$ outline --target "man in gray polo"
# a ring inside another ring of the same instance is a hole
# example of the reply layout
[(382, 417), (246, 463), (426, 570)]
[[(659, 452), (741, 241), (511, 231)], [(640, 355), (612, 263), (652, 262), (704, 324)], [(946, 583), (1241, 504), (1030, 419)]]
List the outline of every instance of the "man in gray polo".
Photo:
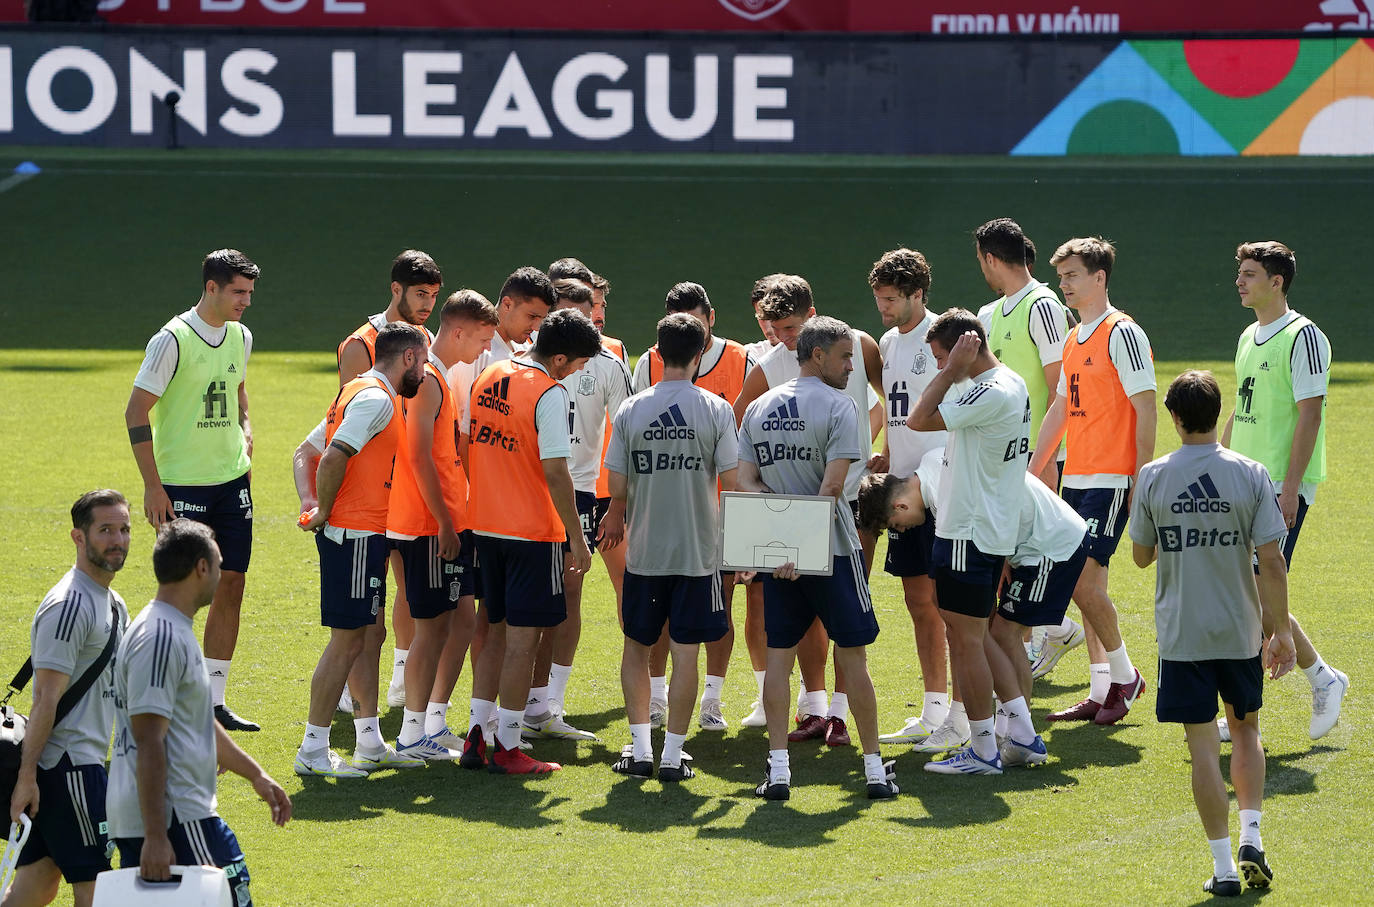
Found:
[[(1275, 679), (1294, 667), (1296, 656), (1287, 606), (1286, 570), (1281, 544), (1287, 529), (1264, 466), (1218, 444), (1216, 427), (1221, 405), (1220, 389), (1209, 371), (1185, 371), (1171, 383), (1164, 402), (1182, 442), (1181, 449), (1145, 465), (1140, 471), (1130, 522), (1134, 561), (1143, 568), (1158, 558), (1155, 611), (1160, 663), (1156, 710), (1159, 721), (1183, 723), (1191, 761), (1194, 798), (1211, 850), (1215, 868), (1203, 891), (1231, 897), (1241, 892), (1240, 874), (1251, 888), (1266, 888), (1274, 878), (1265, 858), (1259, 830), (1266, 764), (1257, 725), (1265, 666)], [(1220, 740), (1216, 723), (1218, 694), (1224, 704), (1233, 742), (1231, 773), (1240, 815), (1239, 874), (1230, 850), (1227, 791), (1219, 766)], [(1259, 573), (1252, 568), (1252, 553), (1258, 555)]]
[(141, 877), (152, 882), (169, 879), (169, 865), (209, 865), (224, 868), (239, 907), (251, 904), (248, 869), (235, 836), (216, 812), (216, 770), (233, 772), (251, 781), (255, 792), (270, 806), (274, 823), (284, 825), (291, 815), (291, 803), (281, 786), (235, 743), (214, 719), (209, 674), (192, 625), (195, 613), (210, 603), (221, 575), (221, 554), (208, 526), (179, 517), (160, 526), (153, 553), (153, 569), (159, 584), (156, 598), (132, 621), (116, 658), (115, 685), (116, 728), (107, 799), (110, 837), (119, 849), (122, 867), (139, 866)]

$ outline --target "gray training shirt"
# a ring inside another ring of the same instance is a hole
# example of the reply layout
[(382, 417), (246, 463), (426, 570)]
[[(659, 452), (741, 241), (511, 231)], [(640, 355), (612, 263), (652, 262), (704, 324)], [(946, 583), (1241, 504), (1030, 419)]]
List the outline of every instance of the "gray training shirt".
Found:
[[(852, 398), (815, 377), (800, 377), (770, 390), (748, 405), (740, 429), (740, 460), (757, 464), (764, 484), (777, 494), (812, 495), (818, 494), (827, 462), (839, 459), (866, 460), (867, 454), (857, 442), (857, 408)], [(847, 501), (837, 500), (832, 527), (833, 557), (844, 557), (861, 550), (853, 515)]]
[(110, 838), (138, 838), (146, 836), (137, 791), (137, 750), (129, 722), (132, 715), (155, 714), (170, 719), (165, 739), (167, 770), (166, 790), (167, 826), (174, 811), (180, 824), (217, 815), (216, 785), (217, 753), (209, 678), (191, 620), (177, 608), (156, 599), (135, 617), (119, 648), (115, 681), (116, 729), (107, 796), (107, 808)]
[[(31, 647), (33, 668), (57, 671), (69, 675), (69, 685), (76, 683), (97, 660), (108, 642), (111, 630), (112, 603), (117, 611), (121, 635), (129, 622), (127, 607), (118, 594), (103, 587), (74, 566), (46, 595), (38, 608), (31, 628)], [(66, 752), (74, 765), (103, 765), (108, 751), (114, 715), (114, 679), (116, 659), (112, 657), (108, 665), (64, 719), (53, 728), (38, 763), (40, 768), (52, 769)]]
[(1256, 547), (1284, 538), (1286, 528), (1264, 466), (1217, 444), (1189, 445), (1145, 465), (1140, 471), (1130, 521), (1130, 535), (1135, 544), (1158, 547), (1156, 622), (1160, 659), (1175, 661), (1254, 658), (1260, 650), (1262, 633), (1260, 605), (1251, 554)]
[(614, 416), (610, 443), (605, 462), (608, 469), (627, 477), (627, 570), (642, 576), (707, 576), (718, 569), (719, 509), (717, 475), (737, 467), (738, 444), (732, 408), (722, 399), (684, 380), (662, 381), (625, 401)]

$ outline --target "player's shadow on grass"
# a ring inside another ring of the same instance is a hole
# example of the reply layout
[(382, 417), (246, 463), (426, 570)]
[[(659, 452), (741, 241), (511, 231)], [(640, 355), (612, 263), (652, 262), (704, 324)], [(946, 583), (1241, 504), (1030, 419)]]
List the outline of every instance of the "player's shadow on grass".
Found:
[(15, 363), (1, 366), (0, 370), (12, 372), (29, 373), (73, 373), (97, 370), (105, 366), (95, 364), (43, 363)]
[[(833, 831), (863, 816), (875, 802), (865, 799), (845, 798), (843, 794), (835, 795), (834, 786), (819, 782), (818, 796), (831, 799), (824, 810), (816, 813), (800, 811), (791, 801), (773, 802), (755, 798), (752, 784), (735, 794), (750, 811), (738, 826), (707, 825), (698, 829), (697, 838), (702, 841), (739, 839), (780, 849), (803, 849), (834, 843)], [(798, 785), (798, 778), (794, 773), (792, 795), (794, 799), (808, 799), (812, 793)]]
[(556, 776), (511, 777), (461, 769), (456, 763), (433, 763), (423, 767), (380, 772), (370, 778), (330, 781), (320, 778), (303, 778), (303, 789), (293, 796), (294, 817), (311, 821), (343, 821), (410, 813), (450, 817), (470, 822), (485, 822), (513, 829), (535, 829), (561, 823), (548, 814), (569, 801), (557, 793)]
[[(1055, 765), (1067, 772), (1089, 766), (1121, 766), (1141, 762), (1143, 750), (1141, 746), (1118, 739), (1119, 732), (1133, 727), (1130, 723), (1107, 726), (1098, 726), (1090, 722), (1075, 724), (1057, 723), (1049, 726), (1047, 744)], [(1046, 727), (1041, 719), (1036, 726)]]
[[(1319, 745), (1305, 750), (1278, 754), (1266, 752), (1265, 798), (1315, 793), (1317, 789), (1317, 775), (1300, 765), (1301, 760), (1335, 751), (1335, 747)], [(1225, 778), (1231, 778), (1231, 754), (1228, 747), (1224, 746), (1221, 756), (1221, 769)]]
[[(1257, 903), (1262, 899), (1274, 892), (1274, 888), (1260, 889), (1244, 887), (1240, 896), (1226, 900), (1230, 904)], [(1215, 896), (1205, 893), (1201, 893), (1196, 901), (1191, 902), (1190, 907), (1214, 907), (1218, 902)], [(1198, 881), (1199, 890), (1205, 878)]]
[(580, 816), (585, 821), (609, 826), (626, 832), (655, 833), (678, 827), (699, 827), (708, 826), (728, 814), (734, 807), (733, 802), (704, 796), (692, 791), (690, 780), (681, 784), (664, 784), (655, 779), (641, 779), (612, 774), (608, 764), (606, 771), (610, 786), (604, 803), (583, 811)]

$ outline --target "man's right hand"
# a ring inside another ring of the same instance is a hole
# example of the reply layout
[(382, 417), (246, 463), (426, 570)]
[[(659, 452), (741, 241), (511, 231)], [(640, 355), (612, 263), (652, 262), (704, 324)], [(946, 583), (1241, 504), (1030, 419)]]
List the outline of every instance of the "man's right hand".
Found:
[(796, 563), (788, 562), (775, 568), (772, 573), (773, 578), (779, 580), (791, 580), (795, 581), (800, 575), (797, 571)]
[(146, 881), (166, 881), (171, 878), (170, 869), (174, 859), (173, 849), (165, 832), (158, 835), (148, 835), (144, 839), (140, 857), (140, 877)]
[(31, 818), (38, 815), (40, 797), (35, 777), (27, 777), (21, 769), (11, 800), (10, 809), (11, 822), (18, 822), (20, 815), (27, 812)]
[(145, 489), (144, 502), (144, 515), (155, 530), (163, 524), (177, 518), (169, 497), (163, 487), (159, 485)]
[(570, 568), (574, 573), (584, 574), (590, 569), (592, 557), (583, 535), (580, 531), (571, 545), (571, 563)]
[(460, 554), (461, 542), (451, 524), (447, 526), (440, 526), (437, 534), (438, 542), (438, 552), (441, 559), (448, 561), (456, 560)]

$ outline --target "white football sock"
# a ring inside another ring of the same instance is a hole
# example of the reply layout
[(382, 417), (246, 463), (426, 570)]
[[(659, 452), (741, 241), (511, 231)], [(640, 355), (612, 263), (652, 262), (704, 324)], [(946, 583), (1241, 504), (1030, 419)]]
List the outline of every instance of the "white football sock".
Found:
[(806, 705), (805, 714), (812, 715), (823, 717), (827, 714), (827, 702), (826, 691), (822, 689), (817, 691), (808, 691), (806, 695)]
[(497, 705), (494, 701), (475, 699), (470, 700), (469, 722), (468, 727), (469, 734), (473, 727), (482, 727), (484, 738), (489, 746), (492, 742), (487, 726)]
[(920, 718), (930, 728), (938, 727), (945, 719), (949, 712), (950, 708), (946, 694), (926, 692), (923, 697), (923, 706)]
[(394, 648), (393, 669), (390, 685), (394, 687), (404, 687), (404, 671), (408, 654), (408, 649)]
[(213, 659), (206, 657), (204, 661), (210, 682), (212, 697), (212, 705), (216, 706), (225, 705), (225, 692), (231, 661), (227, 659)]
[(427, 736), (443, 732), (447, 727), (446, 720), (447, 712), (450, 707), (448, 702), (429, 702), (427, 706), (424, 731)]
[(946, 720), (951, 723), (955, 730), (964, 736), (969, 736), (970, 732), (970, 723), (964, 705), (961, 701), (954, 701), (950, 707)]
[(1033, 742), (1036, 735), (1032, 721), (1031, 712), (1024, 697), (1019, 697), (1003, 705), (1003, 711), (1007, 717), (1007, 734), (1011, 739), (1020, 743), (1029, 744)]
[[(1319, 654), (1311, 666), (1301, 669), (1314, 690), (1326, 685), (1334, 679), (1334, 675)], [(211, 659), (206, 659), (207, 667), (211, 664)]]
[(1111, 683), (1128, 684), (1134, 681), (1136, 673), (1124, 644), (1117, 649), (1107, 653)]
[(408, 745), (416, 743), (425, 736), (424, 729), (427, 715), (423, 712), (404, 709), (402, 725), (398, 733), (397, 743), (401, 745)]
[(383, 749), (385, 745), (380, 733), (377, 717), (354, 719), (356, 748), (368, 752), (377, 752)]
[(632, 739), (632, 754), (633, 761), (647, 761), (652, 759), (651, 725), (647, 723), (642, 724), (633, 724), (629, 726)]
[(330, 727), (324, 726), (315, 726), (307, 723), (300, 749), (301, 753), (312, 753), (328, 748), (330, 739)]
[(866, 779), (866, 783), (873, 784), (883, 783), (887, 780), (880, 753), (866, 753), (862, 755)]
[(754, 671), (753, 673), (755, 678), (758, 692), (758, 696), (757, 697), (759, 702), (763, 702), (763, 692), (766, 675), (766, 671)]
[(993, 717), (985, 719), (969, 721), (971, 740), (974, 752), (983, 760), (990, 762), (998, 755)]
[(1100, 704), (1104, 704), (1111, 681), (1110, 670), (1108, 664), (1090, 664), (1090, 682), (1089, 699)]
[(1225, 838), (1213, 840), (1209, 839), (1208, 843), (1214, 863), (1214, 875), (1217, 879), (1238, 878), (1237, 867), (1232, 854), (1229, 836)]
[(547, 700), (563, 703), (565, 699), (568, 684), (572, 670), (572, 666), (553, 663), (550, 669), (550, 675), (547, 690)]
[(999, 704), (995, 710), (994, 717), (994, 726), (995, 732), (998, 737), (1005, 737), (1007, 733), (1008, 714), (1004, 706)]
[(679, 767), (681, 763), (682, 749), (686, 738), (686, 734), (675, 734), (671, 732), (666, 732), (659, 766)]
[(706, 674), (704, 688), (701, 698), (701, 702), (705, 702), (709, 700), (721, 701), (724, 677), (722, 676)]
[(537, 716), (542, 714), (547, 711), (546, 703), (548, 696), (548, 685), (537, 687), (532, 687), (529, 692), (526, 705), (524, 710), (527, 714)]
[(1259, 850), (1263, 850), (1260, 828), (1261, 818), (1261, 810), (1240, 809), (1239, 813), (1241, 830), (1239, 842), (1240, 846), (1252, 846)]
[(497, 740), (503, 749), (513, 751), (518, 749), (521, 739), (521, 730), (526, 710), (513, 710), (497, 707)]
[(847, 694), (842, 692), (838, 692), (833, 695), (828, 712), (829, 717), (837, 718), (842, 721), (846, 721), (848, 717), (848, 703)]
[(790, 784), (790, 767), (788, 749), (769, 750), (769, 783), (779, 783)]
[(651, 699), (661, 701), (667, 701), (667, 679), (666, 674), (659, 676), (651, 676)]

